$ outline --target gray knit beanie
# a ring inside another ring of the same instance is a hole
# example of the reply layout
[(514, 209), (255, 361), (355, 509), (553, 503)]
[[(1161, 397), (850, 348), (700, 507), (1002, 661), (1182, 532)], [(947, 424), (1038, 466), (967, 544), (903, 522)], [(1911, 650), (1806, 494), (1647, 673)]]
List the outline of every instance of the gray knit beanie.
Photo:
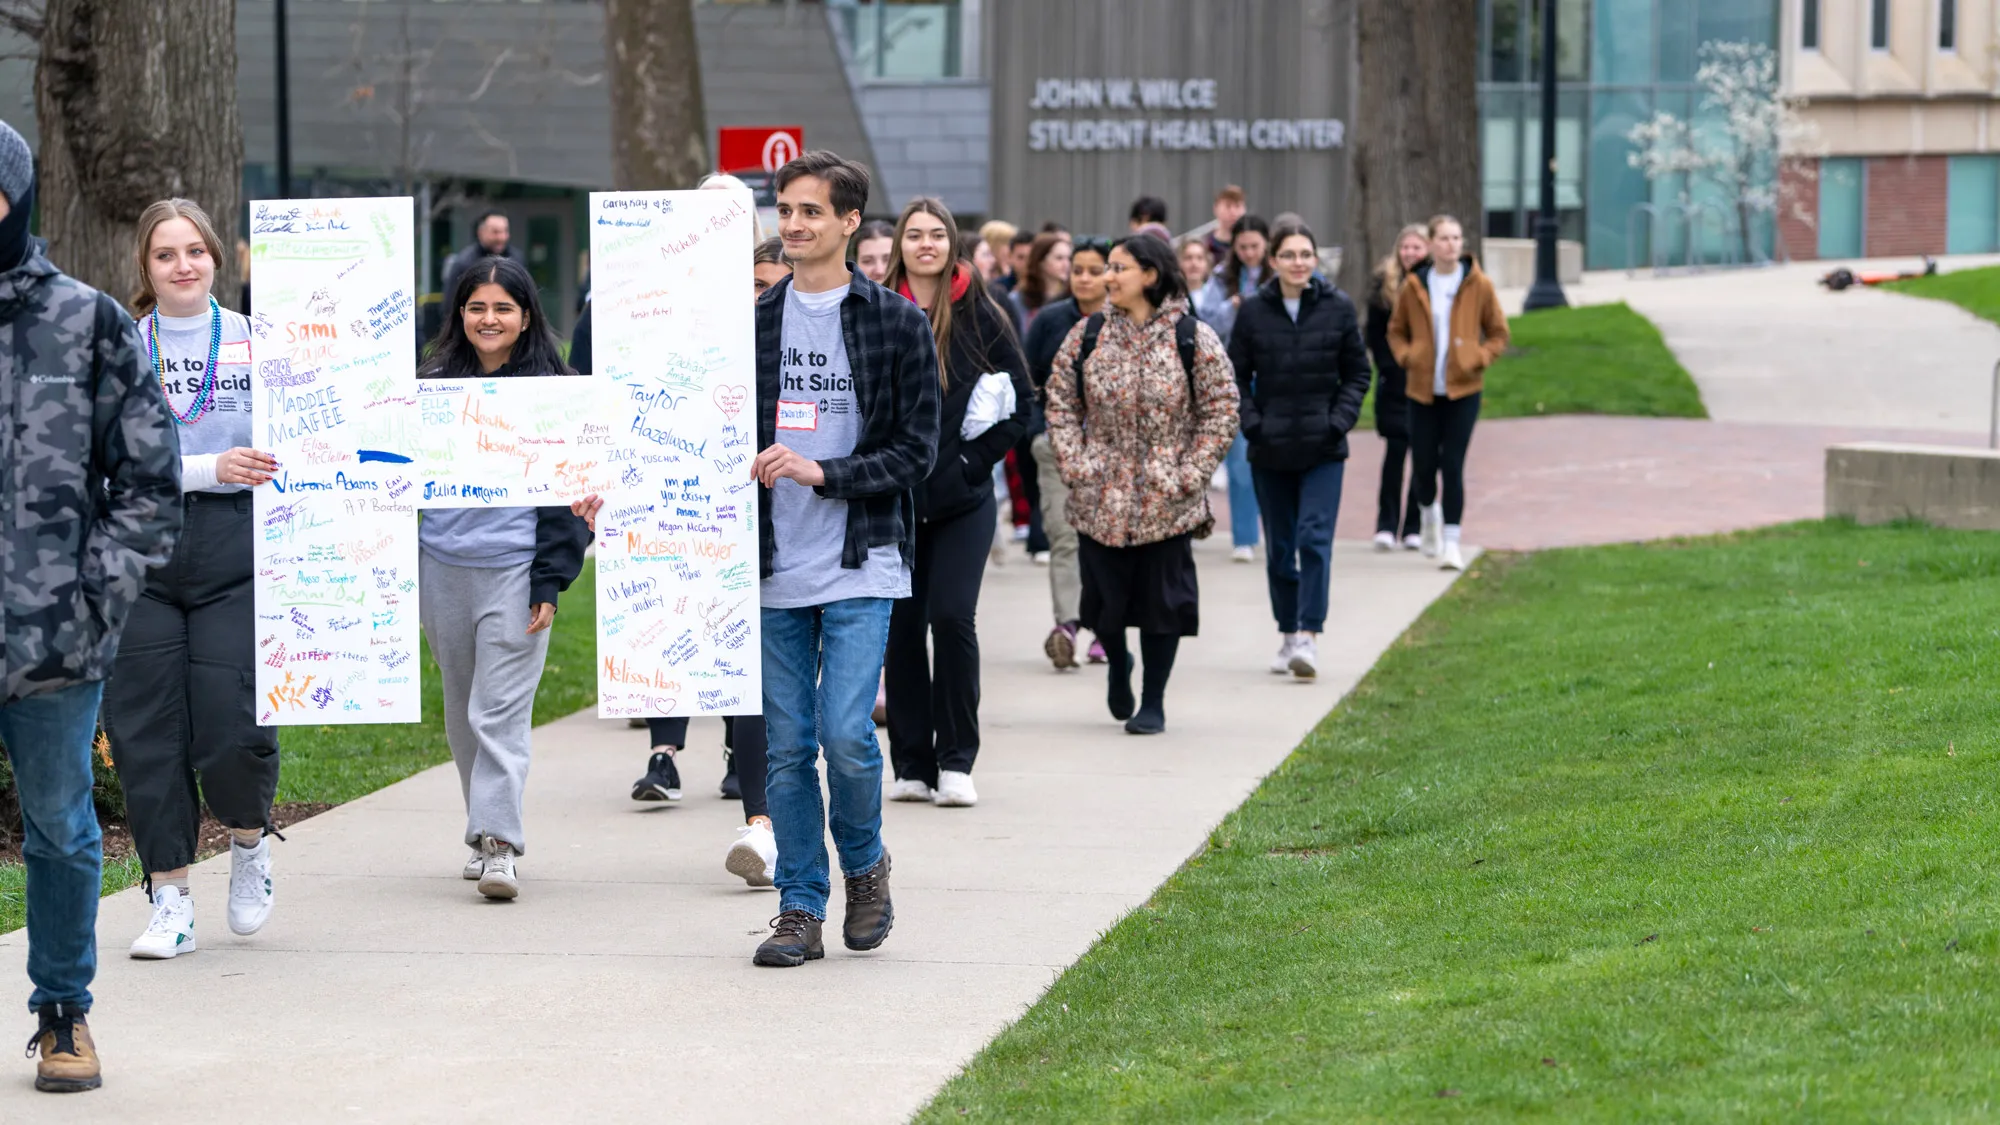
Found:
[(34, 164), (33, 153), (24, 138), (8, 123), (0, 120), (0, 190), (11, 204), (20, 201), (34, 184)]

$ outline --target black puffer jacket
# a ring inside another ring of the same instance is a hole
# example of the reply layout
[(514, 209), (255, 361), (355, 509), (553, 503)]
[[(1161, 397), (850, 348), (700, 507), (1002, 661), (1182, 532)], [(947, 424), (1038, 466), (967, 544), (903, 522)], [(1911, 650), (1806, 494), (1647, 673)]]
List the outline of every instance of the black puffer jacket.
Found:
[(1239, 310), (1228, 347), (1239, 390), (1242, 431), (1249, 442), (1249, 460), (1257, 466), (1293, 472), (1348, 457), (1346, 434), (1355, 424), (1370, 381), (1370, 366), (1355, 305), (1345, 294), (1316, 276), (1302, 293), (1297, 323), (1287, 314), (1278, 280), (1267, 281)]
[[(920, 522), (949, 519), (974, 509), (993, 490), (992, 469), (1025, 434), (1033, 411), (1033, 392), (1025, 360), (1011, 318), (975, 286), (954, 302), (950, 345), (944, 368), (945, 385), (941, 399), (936, 460), (930, 476), (916, 494), (916, 515)], [(1003, 372), (1010, 374), (1016, 397), (1015, 411), (969, 442), (960, 436), (972, 392), (982, 373)]]
[(1045, 431), (1045, 418), (1039, 404), (1042, 400), (1055, 356), (1069, 332), (1084, 316), (1074, 298), (1065, 298), (1044, 306), (1029, 327), (1024, 344), (1031, 379), (1037, 399), (1037, 407), (1031, 420), (1029, 430), (1030, 436)]

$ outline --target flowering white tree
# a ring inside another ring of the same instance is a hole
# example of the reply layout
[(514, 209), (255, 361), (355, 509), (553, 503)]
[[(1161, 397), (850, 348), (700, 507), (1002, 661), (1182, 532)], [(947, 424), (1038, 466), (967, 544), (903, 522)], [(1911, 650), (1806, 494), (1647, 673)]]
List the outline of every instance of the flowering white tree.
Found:
[[(1778, 56), (1765, 45), (1742, 42), (1711, 41), (1701, 46), (1695, 80), (1702, 92), (1700, 109), (1714, 111), (1714, 118), (1692, 125), (1662, 111), (1628, 131), (1627, 138), (1634, 147), (1627, 162), (1653, 180), (1674, 176), (1706, 178), (1735, 209), (1742, 260), (1751, 260), (1750, 219), (1756, 212), (1776, 212), (1789, 201), (1792, 185), (1778, 175), (1782, 160), (1816, 149), (1818, 139), (1810, 123), (1799, 116), (1800, 100), (1784, 96), (1778, 82)], [(1810, 178), (1810, 166), (1799, 164), (1797, 181)], [(1685, 203), (1690, 193), (1684, 185), (1680, 196)]]

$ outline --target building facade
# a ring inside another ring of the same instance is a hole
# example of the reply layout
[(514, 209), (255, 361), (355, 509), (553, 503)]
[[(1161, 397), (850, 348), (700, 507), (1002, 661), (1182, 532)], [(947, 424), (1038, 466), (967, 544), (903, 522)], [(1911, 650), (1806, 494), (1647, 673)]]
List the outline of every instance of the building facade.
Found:
[[(1781, 0), (1552, 0), (1557, 3), (1558, 118), (1555, 142), (1557, 205), (1562, 237), (1582, 242), (1587, 269), (1623, 268), (1696, 256), (1713, 261), (1728, 253), (1732, 238), (1719, 219), (1690, 224), (1676, 204), (1685, 190), (1701, 208), (1709, 194), (1703, 185), (1671, 180), (1650, 181), (1630, 163), (1630, 130), (1663, 110), (1700, 127), (1707, 118), (1694, 82), (1699, 45), (1712, 41), (1748, 42), (1777, 47)], [(1539, 204), (1541, 7), (1537, 0), (1479, 0), (1483, 229), (1491, 237), (1531, 237)], [(1754, 255), (1774, 252), (1772, 223), (1752, 220), (1750, 236)], [(1703, 216), (1723, 210), (1709, 205)]]
[(1786, 91), (1805, 102), (1803, 114), (1817, 132), (1816, 150), (1793, 163), (1788, 187), (1800, 206), (1783, 223), (1784, 242), (1792, 258), (1843, 258), (2000, 252), (2000, 59), (2000, 0), (1784, 0), (1782, 43)]

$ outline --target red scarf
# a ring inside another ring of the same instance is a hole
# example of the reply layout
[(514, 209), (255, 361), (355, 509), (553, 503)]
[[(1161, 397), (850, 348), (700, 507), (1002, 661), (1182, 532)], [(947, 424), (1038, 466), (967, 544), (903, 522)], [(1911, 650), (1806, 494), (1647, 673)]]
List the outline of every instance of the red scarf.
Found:
[[(955, 264), (951, 288), (951, 299), (954, 304), (962, 299), (969, 290), (971, 282), (971, 267), (962, 261)], [(905, 278), (899, 282), (897, 293), (913, 303), (917, 303), (910, 288), (906, 274)]]

